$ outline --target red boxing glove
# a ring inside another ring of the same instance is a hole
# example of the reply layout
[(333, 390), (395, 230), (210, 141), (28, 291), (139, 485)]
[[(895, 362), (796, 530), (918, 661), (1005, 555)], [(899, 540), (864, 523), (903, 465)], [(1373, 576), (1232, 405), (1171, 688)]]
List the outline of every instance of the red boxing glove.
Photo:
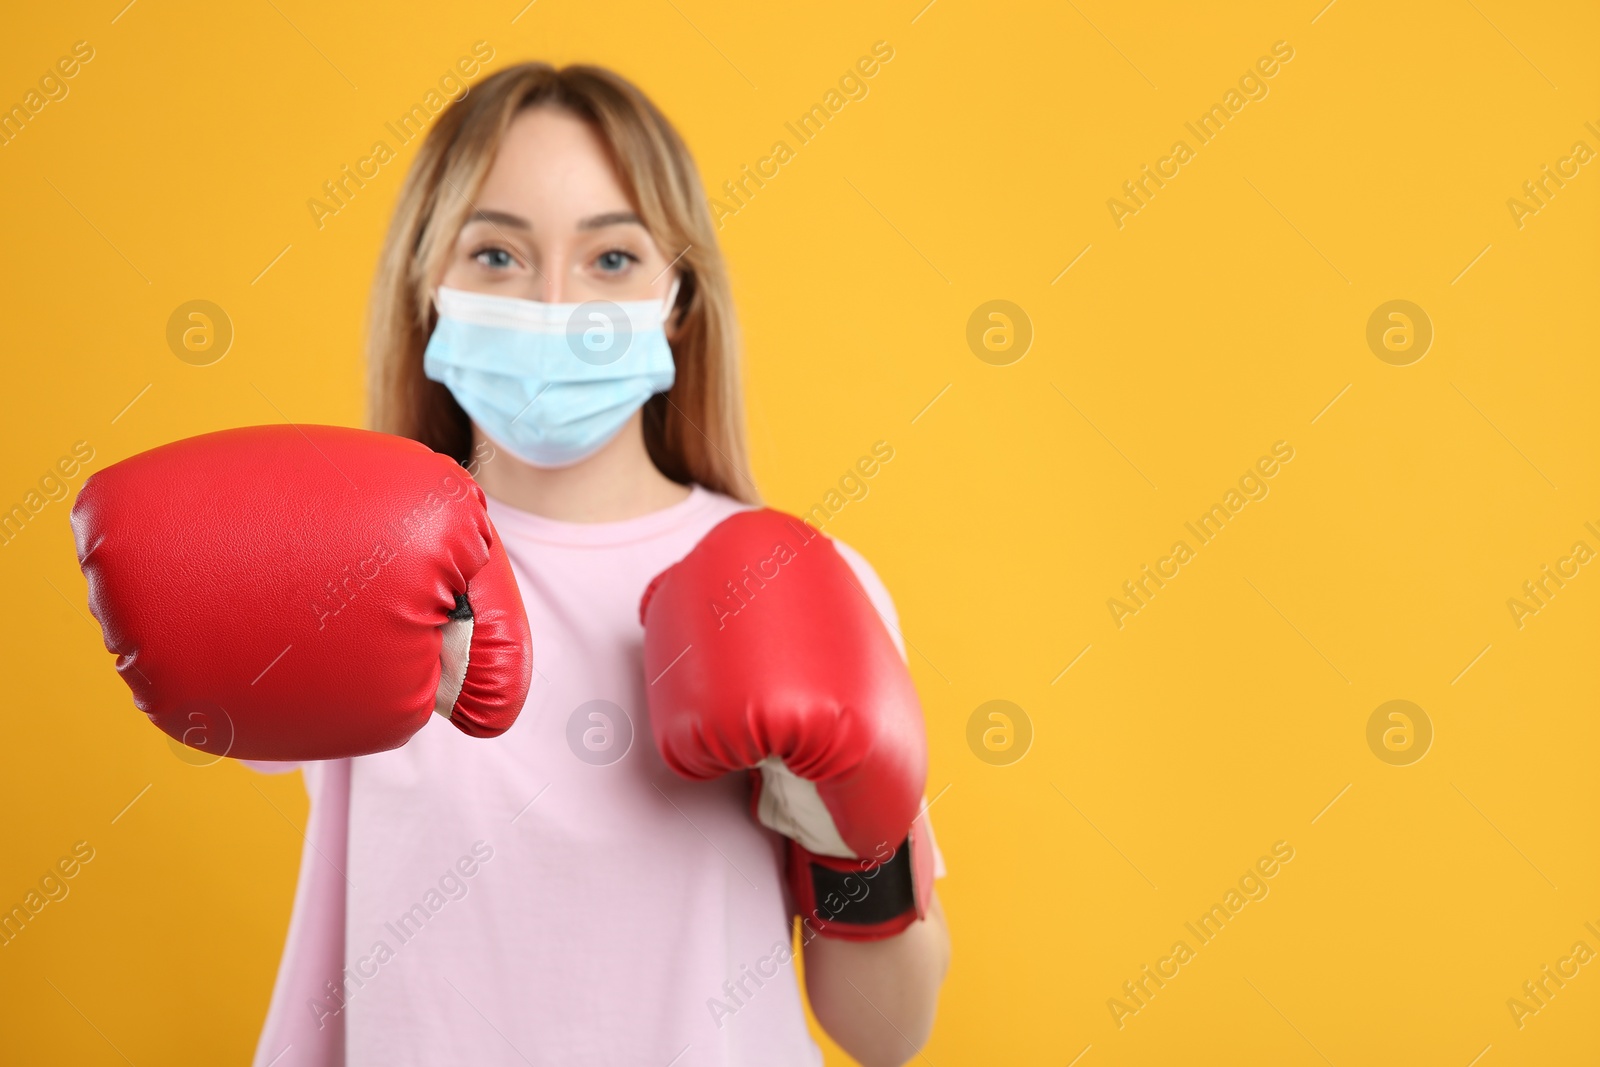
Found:
[(284, 425), (233, 429), (182, 440), (131, 457), (91, 476), (81, 490), (71, 515), (80, 565), (88, 581), (89, 603), (137, 705), (166, 734), (210, 754), (265, 760), (322, 760), (380, 752), (401, 746), (437, 711), (470, 736), (491, 737), (508, 729), (522, 708), (530, 684), (531, 642), (521, 598), (480, 489), (454, 461), (408, 439), (347, 427)]
[(757, 769), (753, 807), (760, 822), (790, 838), (788, 878), (800, 914), (817, 933), (852, 940), (874, 940), (897, 934), (925, 914), (933, 880), (925, 817), (918, 816), (926, 775), (926, 744), (921, 709), (909, 672), (861, 585), (829, 539), (799, 519), (766, 508), (734, 515), (715, 527), (685, 558), (654, 579), (641, 602), (648, 700), (655, 739), (666, 763), (686, 778), (709, 779), (738, 769)]

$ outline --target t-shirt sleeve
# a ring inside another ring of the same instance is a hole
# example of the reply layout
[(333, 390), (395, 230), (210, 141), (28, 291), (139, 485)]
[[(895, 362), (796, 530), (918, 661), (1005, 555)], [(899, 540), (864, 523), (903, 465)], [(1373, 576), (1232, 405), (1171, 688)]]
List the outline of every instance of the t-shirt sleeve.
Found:
[(907, 658), (904, 640), (899, 627), (898, 616), (890, 594), (870, 564), (854, 549), (842, 541), (835, 539), (834, 544), (839, 553), (851, 567), (872, 605), (884, 623), (903, 661)]
[(928, 839), (934, 862), (934, 876), (936, 880), (945, 877), (946, 873), (945, 863), (937, 842), (930, 814), (927, 819), (928, 829)]
[(352, 759), (307, 762), (245, 761), (270, 773), (282, 768), (302, 768), (309, 805), (294, 902), (270, 1004), (258, 1041), (253, 1064), (258, 1067), (341, 1067), (345, 1062), (345, 1012), (329, 1010), (342, 1004), (342, 996), (330, 993), (334, 980), (347, 972), (345, 956), (346, 902)]
[[(834, 539), (835, 547), (850, 566), (884, 624), (903, 660), (907, 660), (905, 644), (899, 626), (897, 613), (889, 592), (875, 571), (860, 553), (842, 541)], [(930, 815), (927, 820), (929, 844), (933, 855), (936, 879), (946, 876), (945, 863), (937, 842)], [(924, 798), (924, 809), (928, 805)]]

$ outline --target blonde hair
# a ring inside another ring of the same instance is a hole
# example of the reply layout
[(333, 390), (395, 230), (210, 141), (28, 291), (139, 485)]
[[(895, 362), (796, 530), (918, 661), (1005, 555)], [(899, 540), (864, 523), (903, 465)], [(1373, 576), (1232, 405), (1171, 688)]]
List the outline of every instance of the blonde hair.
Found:
[(609, 151), (617, 176), (648, 232), (665, 255), (675, 255), (682, 283), (675, 307), (678, 327), (672, 347), (677, 376), (670, 392), (652, 397), (643, 408), (643, 431), (649, 457), (663, 474), (679, 484), (696, 483), (750, 504), (761, 502), (749, 470), (743, 424), (736, 321), (728, 277), (700, 180), (689, 152), (671, 124), (634, 85), (604, 68), (527, 62), (494, 73), (441, 113), (407, 174), (381, 255), (371, 297), (368, 348), (369, 421), (373, 429), (413, 439), (466, 465), (471, 449), (471, 421), (445, 386), (424, 377), (423, 355), (436, 318), (431, 295), (513, 118), (528, 107), (557, 106), (590, 124)]

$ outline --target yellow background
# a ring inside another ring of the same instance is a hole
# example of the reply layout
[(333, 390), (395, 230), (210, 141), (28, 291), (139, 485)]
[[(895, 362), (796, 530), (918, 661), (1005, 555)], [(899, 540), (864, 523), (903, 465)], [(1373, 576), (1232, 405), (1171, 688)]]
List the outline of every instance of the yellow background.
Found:
[[(880, 439), (896, 454), (829, 528), (871, 559), (896, 597), (926, 707), (954, 960), (925, 1063), (1550, 1065), (1594, 1063), (1600, 1043), (1600, 962), (1591, 962), (1519, 1030), (1505, 1002), (1600, 926), (1595, 639), (1600, 630), (1600, 565), (1590, 563), (1519, 630), (1506, 602), (1600, 524), (1594, 323), (1600, 164), (1590, 163), (1520, 229), (1506, 202), (1580, 140), (1600, 151), (1595, 10), (1578, 4), (1447, 3), (1135, 4), (751, 3), (396, 5), (108, 3), (15, 10), (0, 38), (0, 103), (14, 103), (79, 39), (96, 55), (0, 156), (6, 377), (0, 432), (0, 503), (13, 504), (79, 439), (96, 449), (92, 470), (169, 440), (244, 423), (360, 423), (362, 316), (379, 240), (414, 144), (319, 231), (305, 204), (482, 39), (495, 60), (601, 61), (637, 81), (683, 130), (710, 188), (752, 164), (878, 40), (895, 58), (721, 230), (746, 333), (751, 441), (760, 484), (777, 507), (807, 509)], [(0, 1058), (9, 1063), (245, 1063), (263, 1021), (290, 909), (307, 805), (298, 779), (183, 763), (135, 710), (88, 615), (63, 501), (49, 504), (0, 555), (9, 604), (0, 904), (9, 909), (80, 839), (97, 855), (0, 958)], [(1105, 605), (1279, 439), (1296, 449), (1270, 486), (1121, 630)], [(1120, 1030), (1107, 1004), (1280, 839), (1296, 850), (1269, 887)], [(1278, 40), (1295, 49), (1268, 87), (1120, 230), (1106, 202), (1159, 157)], [(193, 298), (219, 303), (237, 329), (231, 352), (209, 368), (180, 363), (163, 338), (171, 310)], [(1366, 347), (1367, 317), (1391, 298), (1423, 307), (1437, 334), (1423, 360), (1391, 367)], [(1436, 737), (1420, 763), (1387, 766), (1366, 745), (1367, 718), (1391, 698), (1424, 708)], [(1008, 767), (981, 762), (966, 740), (969, 715), (991, 699), (1014, 701), (1033, 724), (1032, 750)], [(1021, 361), (994, 367), (967, 348), (968, 316), (993, 298), (1020, 305), (1035, 334)]]

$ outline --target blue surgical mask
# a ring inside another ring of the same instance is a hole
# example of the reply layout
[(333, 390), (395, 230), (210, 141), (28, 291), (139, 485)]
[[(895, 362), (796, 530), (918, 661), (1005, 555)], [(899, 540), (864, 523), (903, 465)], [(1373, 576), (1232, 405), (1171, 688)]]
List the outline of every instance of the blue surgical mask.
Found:
[(614, 438), (635, 412), (654, 394), (669, 390), (675, 379), (675, 366), (663, 326), (679, 290), (676, 279), (666, 300), (554, 304), (439, 287), (435, 296), (439, 319), (425, 351), (424, 370), (428, 378), (446, 385), (462, 408), (492, 441), (533, 466), (551, 468), (568, 466), (589, 457)]

